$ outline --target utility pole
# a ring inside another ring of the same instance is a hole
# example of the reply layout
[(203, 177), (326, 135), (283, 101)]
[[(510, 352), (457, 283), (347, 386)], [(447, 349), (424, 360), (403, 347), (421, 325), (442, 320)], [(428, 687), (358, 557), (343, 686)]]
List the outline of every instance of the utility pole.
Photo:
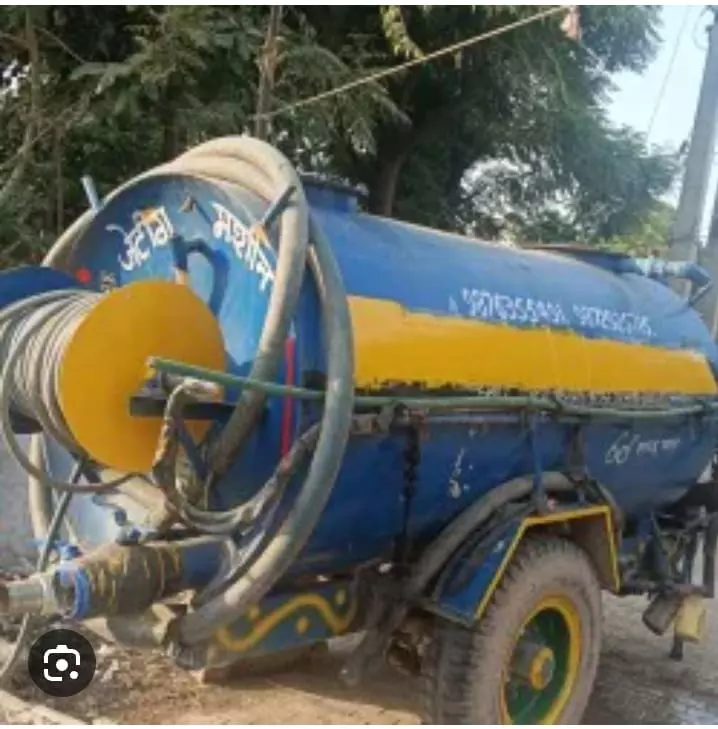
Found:
[(710, 330), (714, 340), (718, 339), (718, 191), (717, 189), (714, 203), (706, 246), (700, 250), (698, 262), (708, 273), (711, 277), (713, 282), (713, 288), (706, 293), (696, 305), (706, 325)]
[[(716, 6), (709, 6), (715, 18), (709, 34), (709, 45), (696, 114), (688, 152), (682, 188), (670, 238), (669, 258), (673, 260), (697, 261), (700, 247), (699, 232), (705, 206), (708, 183), (713, 163), (715, 136), (718, 119), (718, 22), (716, 22)], [(684, 295), (688, 293), (688, 284), (684, 282), (677, 282), (677, 290)]]
[(255, 125), (255, 136), (260, 139), (266, 139), (270, 130), (270, 121), (265, 115), (269, 110), (271, 102), (271, 96), (274, 85), (276, 65), (278, 58), (278, 38), (281, 24), (282, 6), (274, 4), (271, 8), (265, 40), (259, 65), (260, 69)]

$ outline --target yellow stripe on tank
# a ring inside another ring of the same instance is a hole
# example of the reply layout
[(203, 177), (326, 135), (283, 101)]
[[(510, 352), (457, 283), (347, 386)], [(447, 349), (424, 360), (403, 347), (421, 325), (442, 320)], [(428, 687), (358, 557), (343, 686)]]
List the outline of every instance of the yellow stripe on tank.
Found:
[(411, 312), (392, 301), (349, 296), (356, 351), (355, 378), (357, 387), (371, 389), (390, 383), (420, 383), (427, 388), (451, 385), (462, 387), (514, 387), (529, 390), (551, 389), (598, 393), (617, 392), (716, 394), (716, 384), (704, 354), (686, 350), (674, 350), (602, 339), (589, 339), (575, 332), (547, 329), (523, 329), (507, 325), (453, 316)]

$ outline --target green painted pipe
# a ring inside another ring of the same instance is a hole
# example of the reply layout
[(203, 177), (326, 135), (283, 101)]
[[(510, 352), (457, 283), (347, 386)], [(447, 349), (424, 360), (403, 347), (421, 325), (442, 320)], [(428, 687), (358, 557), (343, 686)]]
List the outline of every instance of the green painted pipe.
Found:
[[(552, 399), (527, 396), (488, 396), (484, 395), (462, 396), (422, 396), (356, 395), (354, 404), (364, 407), (380, 407), (400, 405), (410, 408), (431, 410), (473, 408), (485, 410), (508, 409), (530, 409), (581, 417), (615, 420), (654, 420), (686, 417), (703, 414), (715, 417), (718, 412), (718, 403), (704, 403), (676, 408), (635, 410), (600, 407), (578, 406)], [(295, 386), (263, 381), (191, 365), (164, 358), (154, 357), (147, 362), (153, 370), (176, 376), (191, 377), (227, 387), (236, 387), (261, 391), (269, 396), (288, 397), (309, 401), (320, 401), (324, 399), (324, 392)]]

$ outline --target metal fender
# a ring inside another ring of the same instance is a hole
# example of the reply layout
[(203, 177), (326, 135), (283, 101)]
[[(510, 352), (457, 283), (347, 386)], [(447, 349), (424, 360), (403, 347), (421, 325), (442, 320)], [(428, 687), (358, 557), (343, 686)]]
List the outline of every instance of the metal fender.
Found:
[(544, 527), (558, 527), (561, 533), (586, 550), (592, 560), (602, 588), (618, 593), (620, 582), (617, 561), (617, 545), (611, 510), (608, 506), (587, 506), (580, 508), (560, 509), (544, 515), (533, 515), (508, 521), (505, 526), (490, 530), (483, 538), (467, 540), (445, 565), (424, 605), (426, 609), (448, 619), (468, 626), (481, 618), (516, 550), (528, 532)]

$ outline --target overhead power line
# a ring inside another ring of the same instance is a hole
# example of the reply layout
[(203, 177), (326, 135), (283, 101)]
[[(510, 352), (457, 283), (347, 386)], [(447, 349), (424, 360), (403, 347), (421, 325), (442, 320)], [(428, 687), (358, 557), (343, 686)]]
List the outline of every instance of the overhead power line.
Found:
[(652, 130), (666, 90), (668, 82), (672, 73), (677, 54), (683, 34), (685, 30), (690, 12), (690, 6), (686, 6), (680, 28), (675, 40), (668, 66), (652, 111), (646, 131), (646, 139), (649, 138)]
[(421, 65), (438, 58), (455, 53), (463, 49), (528, 25), (563, 11), (571, 9), (574, 5), (558, 5), (530, 16), (480, 34), (397, 65), (359, 78), (334, 88), (307, 98), (286, 105), (278, 109), (266, 112), (260, 115), (255, 115), (252, 119), (259, 117), (270, 118), (331, 98), (335, 97), (348, 91), (400, 73), (406, 69)]
[[(409, 68), (421, 65), (437, 58), (452, 54), (463, 49), (528, 25), (563, 11), (571, 10), (575, 5), (566, 4), (554, 6), (528, 17), (491, 30), (429, 53), (419, 58), (412, 59), (390, 68), (379, 71), (310, 97), (289, 104), (275, 110), (271, 110), (249, 117), (249, 121), (255, 121), (261, 118), (267, 120), (296, 109), (334, 97), (353, 89), (397, 74)], [(53, 124), (46, 129), (37, 134), (32, 141), (33, 145), (54, 128)], [(13, 164), (18, 155), (14, 154), (10, 159), (3, 162), (0, 169), (6, 169)], [(85, 99), (81, 99), (83, 106)]]

